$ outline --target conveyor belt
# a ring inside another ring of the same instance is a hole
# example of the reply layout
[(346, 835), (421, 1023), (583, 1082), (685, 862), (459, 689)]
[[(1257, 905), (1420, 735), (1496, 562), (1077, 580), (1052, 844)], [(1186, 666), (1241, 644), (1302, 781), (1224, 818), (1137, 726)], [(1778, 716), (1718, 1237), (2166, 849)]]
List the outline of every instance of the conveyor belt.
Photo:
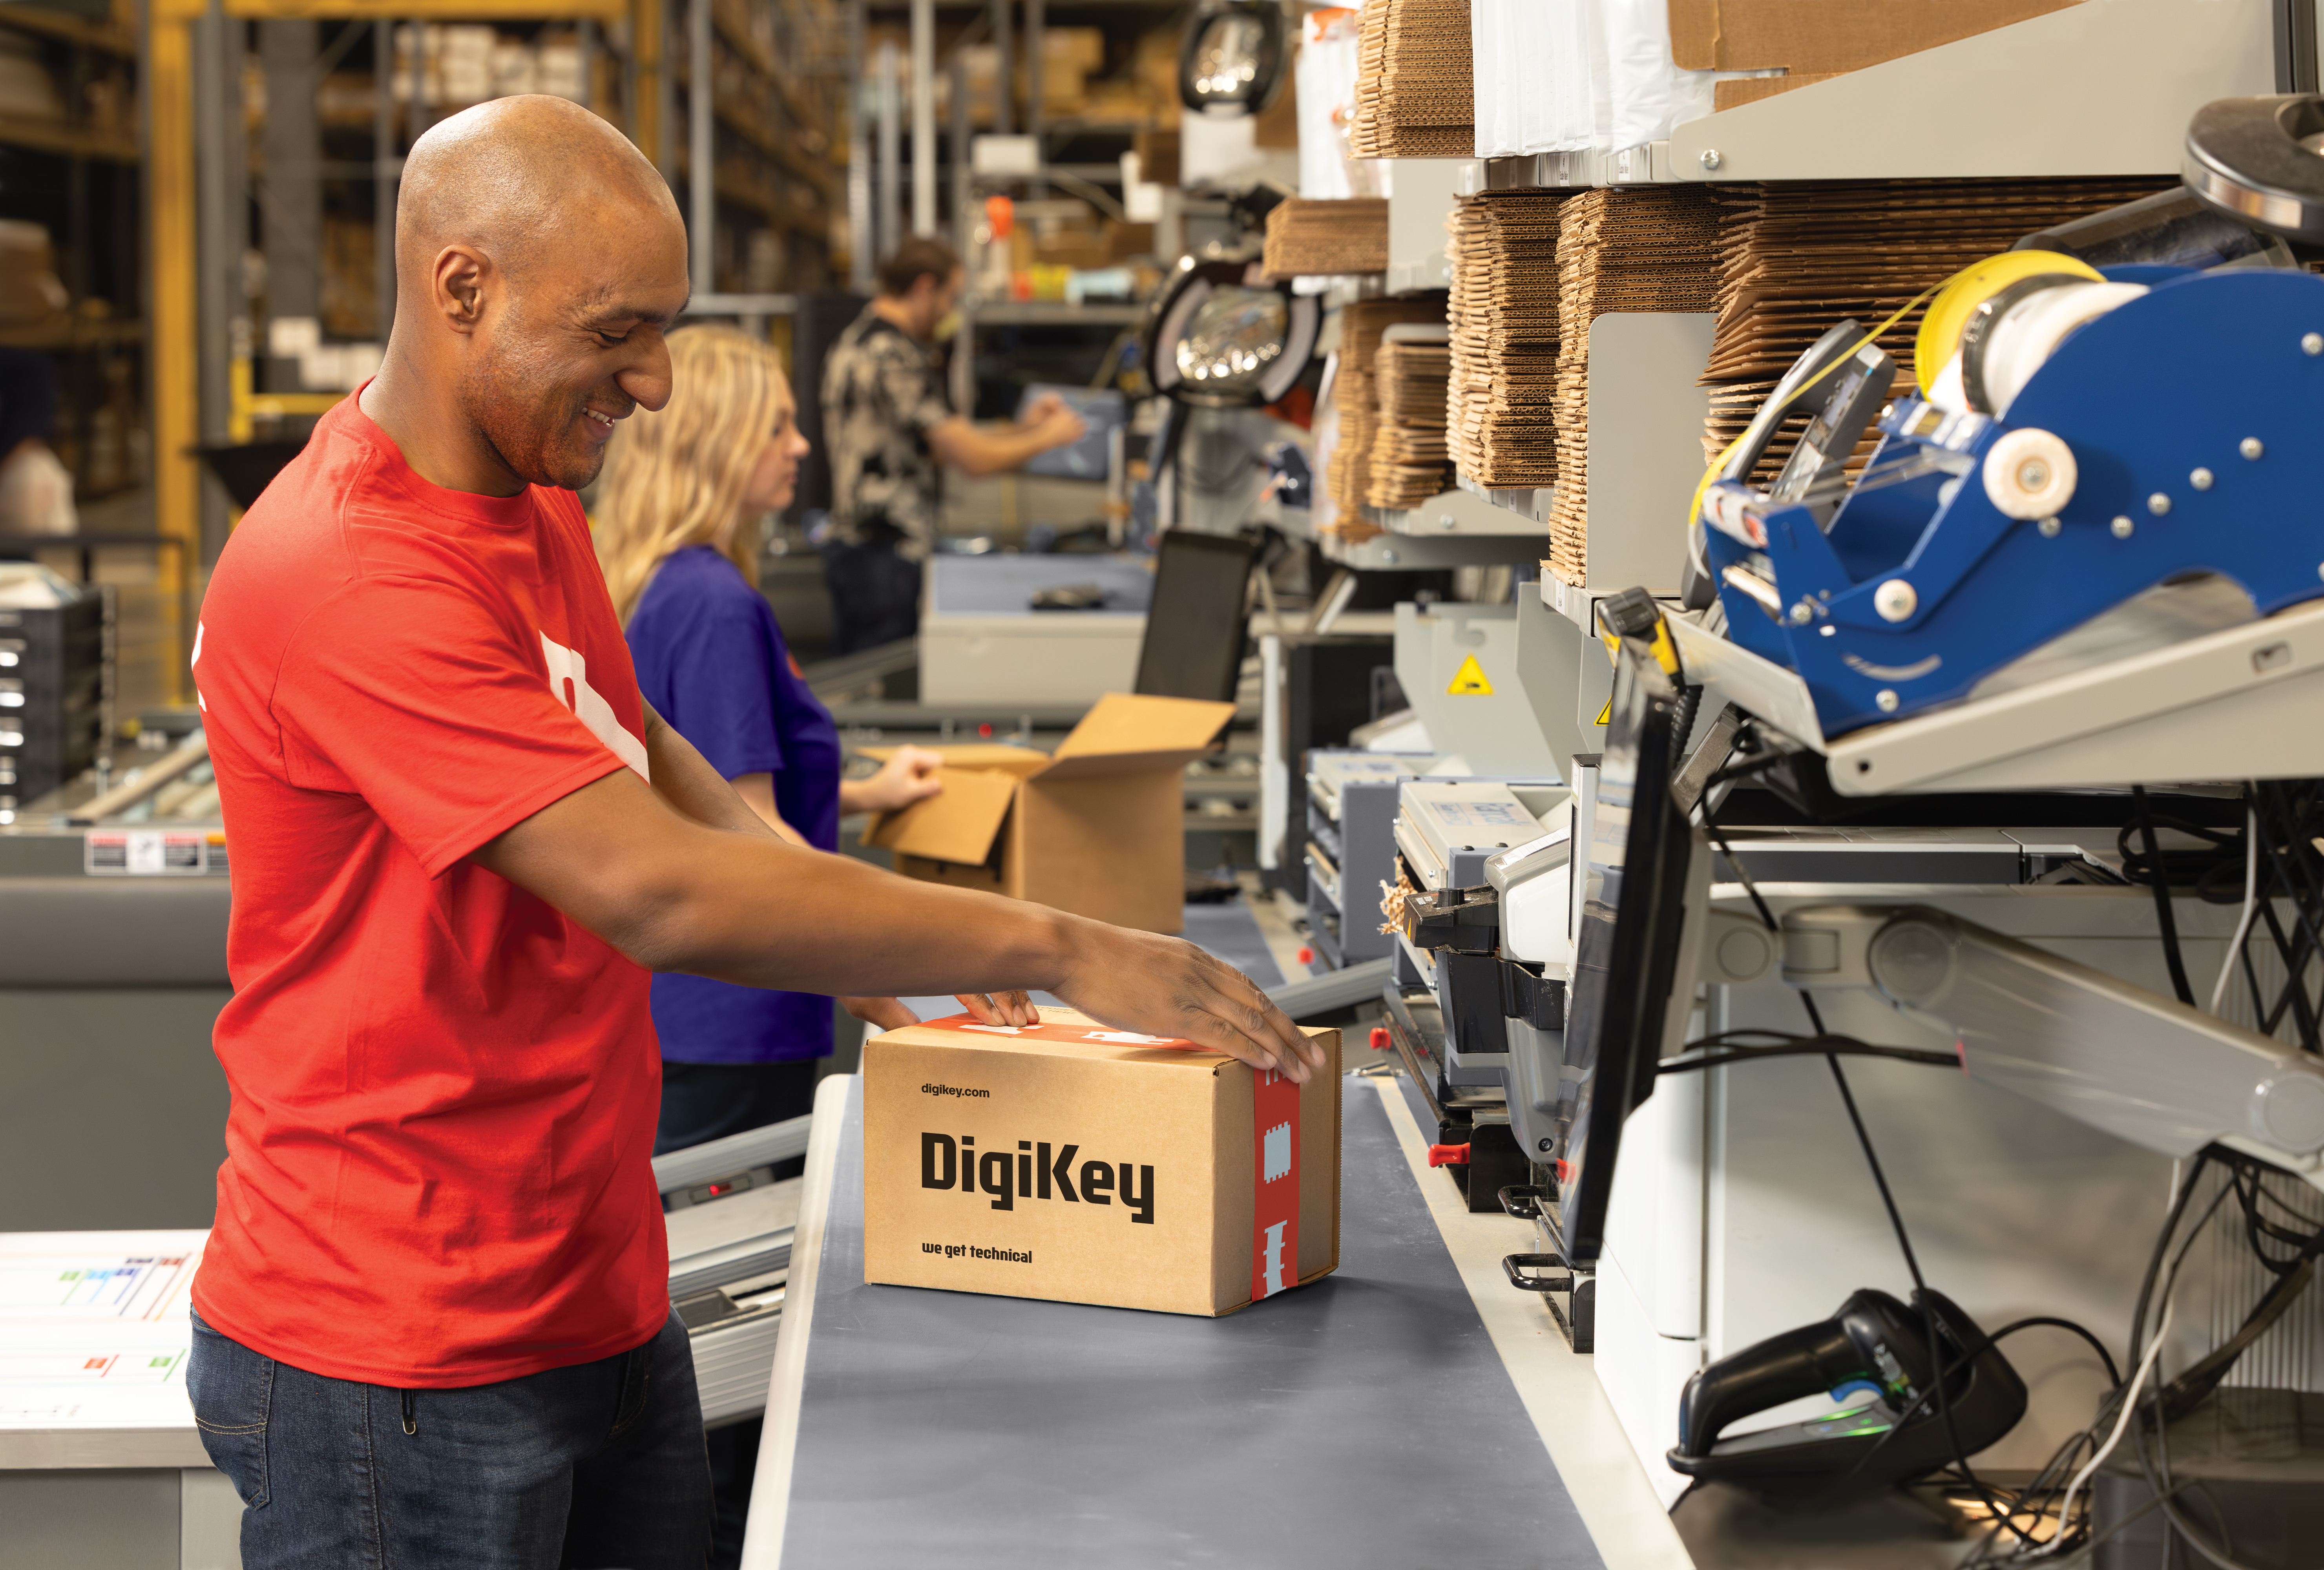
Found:
[[(861, 1085), (852, 1082), (816, 1269), (779, 1558), (754, 1538), (744, 1556), (752, 1570), (933, 1562), (963, 1570), (1051, 1561), (1138, 1569), (1168, 1565), (1363, 1566), (1480, 1565), (1595, 1570), (1603, 1564), (1464, 1287), (1376, 1095), (1351, 1085), (1343, 1104), (1342, 1265), (1333, 1278), (1217, 1320), (863, 1284)], [(778, 1516), (754, 1501), (753, 1528)]]

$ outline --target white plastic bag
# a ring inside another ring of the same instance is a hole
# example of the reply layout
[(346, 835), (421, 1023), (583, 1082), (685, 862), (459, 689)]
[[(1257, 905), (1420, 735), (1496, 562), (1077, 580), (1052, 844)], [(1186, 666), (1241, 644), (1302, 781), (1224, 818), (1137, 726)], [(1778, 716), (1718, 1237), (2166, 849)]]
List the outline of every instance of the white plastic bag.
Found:
[(28, 440), (0, 463), (0, 531), (20, 534), (69, 535), (78, 531), (78, 517), (73, 499), (73, 481), (69, 473), (45, 443)]
[(1666, 0), (1599, 0), (1609, 80), (1609, 124), (1605, 146), (1617, 152), (1667, 138), (1675, 125), (1711, 113), (1715, 72), (1678, 69), (1673, 60)]

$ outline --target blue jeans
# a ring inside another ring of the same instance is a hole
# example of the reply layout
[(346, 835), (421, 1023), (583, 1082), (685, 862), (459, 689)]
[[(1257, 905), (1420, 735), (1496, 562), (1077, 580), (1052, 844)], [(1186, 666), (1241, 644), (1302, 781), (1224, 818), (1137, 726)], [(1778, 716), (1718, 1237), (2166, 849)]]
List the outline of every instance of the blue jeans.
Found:
[(407, 1390), (321, 1377), (265, 1357), (214, 1330), (196, 1314), (187, 1382), (205, 1448), (244, 1501), (240, 1550), (245, 1570), (702, 1570), (710, 1534), (710, 1482), (690, 1347), (676, 1316), (644, 1346), (603, 1360), (472, 1388)]

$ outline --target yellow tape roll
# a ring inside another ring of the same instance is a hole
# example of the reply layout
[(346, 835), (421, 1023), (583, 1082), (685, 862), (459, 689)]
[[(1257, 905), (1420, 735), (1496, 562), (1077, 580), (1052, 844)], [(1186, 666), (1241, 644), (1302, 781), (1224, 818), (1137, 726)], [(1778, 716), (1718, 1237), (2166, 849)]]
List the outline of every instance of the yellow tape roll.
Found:
[(2004, 252), (1966, 268), (1945, 285), (1931, 301), (1916, 336), (1914, 375), (1923, 395), (1928, 394), (1936, 377), (1959, 347), (1961, 333), (1972, 313), (1982, 301), (2024, 278), (2047, 273), (2068, 273), (2100, 282), (2103, 276), (2087, 263), (2062, 254), (2034, 250)]

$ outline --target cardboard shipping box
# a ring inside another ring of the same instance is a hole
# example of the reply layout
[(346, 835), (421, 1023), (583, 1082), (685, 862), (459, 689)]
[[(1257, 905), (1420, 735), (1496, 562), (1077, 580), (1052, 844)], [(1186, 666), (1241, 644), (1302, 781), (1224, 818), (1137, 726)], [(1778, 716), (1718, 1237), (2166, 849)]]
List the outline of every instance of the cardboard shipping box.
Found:
[(993, 744), (944, 747), (943, 792), (871, 824), (863, 842), (893, 851), (897, 871), (911, 877), (1005, 895), (1156, 933), (1180, 930), (1185, 900), (1184, 775), (1185, 763), (1205, 753), (1235, 712), (1231, 703), (1116, 694), (1102, 697), (1051, 756), (1028, 748)]
[(965, 1014), (885, 1033), (866, 1042), (863, 1054), (866, 1281), (1209, 1316), (1222, 1315), (1329, 1273), (1338, 1266), (1340, 1083), (1338, 1031), (1309, 1030), (1328, 1044), (1328, 1064), (1303, 1086), (1189, 1043), (1109, 1030), (1069, 1009), (1047, 1007), (1040, 1027), (981, 1027)]
[(2080, 0), (1949, 0), (1942, 5), (1901, 3), (1897, 0), (1666, 0), (1673, 60), (1681, 69), (1784, 70), (1784, 76), (1722, 81), (1715, 84), (1714, 108), (1723, 111), (1839, 75), (2006, 26), (2076, 4)]

